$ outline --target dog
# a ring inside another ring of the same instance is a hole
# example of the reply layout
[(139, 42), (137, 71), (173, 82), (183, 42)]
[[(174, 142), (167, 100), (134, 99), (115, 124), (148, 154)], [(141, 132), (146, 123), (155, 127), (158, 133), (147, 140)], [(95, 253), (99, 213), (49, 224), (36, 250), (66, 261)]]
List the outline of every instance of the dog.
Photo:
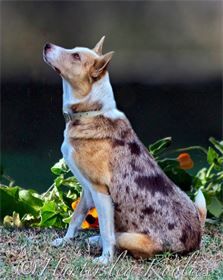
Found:
[(101, 246), (103, 255), (95, 259), (95, 263), (108, 264), (113, 260), (115, 246), (120, 249), (129, 251), (136, 258), (147, 258), (166, 251), (186, 253), (200, 248), (201, 237), (206, 217), (206, 201), (200, 190), (195, 199), (195, 203), (168, 178), (138, 138), (125, 115), (117, 109), (108, 73), (108, 67), (113, 55), (113, 51), (102, 55), (102, 49), (105, 37), (102, 37), (93, 49), (78, 47), (67, 49), (47, 43), (43, 50), (44, 61), (48, 64), (61, 76), (63, 87), (63, 111), (66, 121), (66, 127), (64, 133), (64, 141), (61, 148), (64, 160), (83, 187), (81, 199), (73, 215), (66, 234), (63, 238), (58, 238), (51, 243), (55, 247), (70, 242), (76, 235), (89, 209), (96, 207), (99, 219), (100, 235), (91, 237), (89, 241), (90, 245)]

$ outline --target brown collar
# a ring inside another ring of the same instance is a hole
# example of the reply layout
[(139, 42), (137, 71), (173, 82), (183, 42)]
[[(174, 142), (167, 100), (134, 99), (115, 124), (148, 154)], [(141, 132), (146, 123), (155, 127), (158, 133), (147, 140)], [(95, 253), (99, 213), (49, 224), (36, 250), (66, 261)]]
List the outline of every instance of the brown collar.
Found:
[(85, 117), (92, 117), (97, 116), (102, 114), (102, 111), (88, 111), (90, 112), (85, 112), (73, 113), (69, 113), (63, 112), (64, 118), (66, 123), (69, 123), (67, 122), (71, 121)]

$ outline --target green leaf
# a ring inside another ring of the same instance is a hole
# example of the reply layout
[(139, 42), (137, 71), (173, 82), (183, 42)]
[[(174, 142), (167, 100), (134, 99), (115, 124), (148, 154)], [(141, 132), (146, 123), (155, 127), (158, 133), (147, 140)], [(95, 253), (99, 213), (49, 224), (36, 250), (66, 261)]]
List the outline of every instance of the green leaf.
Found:
[(51, 172), (56, 175), (60, 175), (66, 173), (70, 172), (69, 171), (69, 169), (66, 164), (63, 158), (58, 161), (60, 162), (58, 162), (51, 167)]
[(64, 217), (62, 221), (67, 224), (69, 224), (71, 220), (72, 216), (73, 215), (69, 216), (65, 218)]
[(29, 221), (35, 218), (33, 215), (29, 214), (25, 214), (22, 218), (22, 221)]
[(14, 187), (4, 187), (0, 186), (0, 194), (1, 202), (0, 217), (1, 221), (6, 215), (8, 215), (12, 216), (13, 211), (20, 214), (21, 217), (25, 214), (29, 213), (33, 215), (38, 215), (39, 211), (43, 204), (43, 201), (38, 197), (40, 197), (36, 191), (32, 190), (28, 190), (22, 189), (18, 186)]
[(38, 215), (34, 216), (30, 214), (26, 214), (22, 217), (21, 221), (25, 228), (26, 227), (38, 227), (39, 225), (40, 216)]
[(223, 214), (223, 203), (215, 196), (213, 196), (210, 200), (209, 204), (207, 206), (209, 212), (213, 215), (218, 218)]
[(171, 167), (170, 168), (166, 168), (164, 171), (169, 178), (179, 187), (183, 190), (186, 191), (190, 191), (192, 185), (193, 177), (188, 174), (185, 170), (179, 168)]
[(63, 185), (68, 187), (76, 189), (79, 193), (81, 192), (82, 188), (82, 187), (75, 177), (73, 176), (71, 177), (69, 177), (63, 180)]
[(64, 179), (64, 175), (62, 173), (61, 175), (57, 177), (54, 181), (55, 182), (55, 186), (58, 187), (63, 184)]
[(38, 197), (40, 197), (36, 191), (31, 189), (26, 190), (24, 189), (23, 189), (19, 191), (19, 201), (23, 202), (27, 204), (32, 207), (35, 211), (39, 211), (43, 204), (43, 201)]
[(206, 181), (207, 168), (203, 168), (199, 170), (196, 176), (196, 177), (200, 179), (203, 183), (203, 185)]
[(44, 227), (59, 227), (59, 228), (63, 227), (62, 217), (59, 211), (55, 202), (53, 201), (47, 201), (43, 206), (40, 212), (41, 221), (40, 222), (39, 226)]
[(19, 196), (18, 195), (19, 191), (21, 188), (17, 186), (15, 187), (6, 187), (0, 186), (0, 210), (0, 220), (4, 220), (2, 219), (7, 215), (8, 215), (12, 216), (13, 212), (14, 211), (18, 213), (20, 213), (21, 216), (25, 214), (26, 213), (28, 209), (18, 201)]
[[(13, 216), (12, 215), (13, 211), (19, 212), (18, 211), (20, 210), (21, 212), (20, 204), (19, 206), (18, 199), (18, 193), (20, 189), (19, 187), (6, 187), (0, 186), (0, 208), (0, 220), (4, 220), (2, 219), (7, 215)], [(24, 212), (23, 213), (24, 215)]]
[(68, 197), (66, 196), (68, 195), (63, 194), (62, 198), (65, 205), (70, 209), (72, 209), (71, 205), (74, 200)]
[(178, 168), (179, 166), (179, 162), (177, 160), (173, 159), (163, 159), (161, 160), (157, 160), (158, 163), (161, 168), (164, 169), (173, 167)]
[(6, 193), (16, 199), (18, 199), (19, 196), (18, 195), (19, 191), (21, 188), (17, 186), (11, 187), (0, 186), (0, 190), (4, 191)]
[(221, 152), (222, 155), (223, 153), (223, 140), (221, 141), (217, 141), (214, 137), (210, 137), (209, 140), (219, 152)]
[(218, 163), (218, 157), (219, 157), (216, 151), (211, 147), (208, 148), (207, 160), (210, 165), (214, 163), (214, 164)]
[(160, 160), (157, 161), (159, 165), (168, 177), (178, 186), (183, 190), (185, 191), (189, 191), (191, 188), (193, 177), (191, 176), (184, 170), (179, 167), (179, 163), (177, 160), (173, 159), (167, 159), (169, 158)]
[(149, 146), (149, 151), (153, 156), (157, 156), (157, 155), (162, 153), (163, 152), (170, 146), (172, 142), (172, 138), (171, 137), (168, 137), (161, 139), (150, 145)]

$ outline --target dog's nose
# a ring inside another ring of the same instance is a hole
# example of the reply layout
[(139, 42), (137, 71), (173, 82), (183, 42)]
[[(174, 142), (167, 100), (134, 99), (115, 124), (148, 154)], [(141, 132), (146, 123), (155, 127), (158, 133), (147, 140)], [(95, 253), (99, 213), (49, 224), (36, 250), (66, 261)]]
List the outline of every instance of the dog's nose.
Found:
[(50, 47), (52, 47), (50, 43), (46, 43), (46, 45), (44, 47), (45, 52), (50, 49), (52, 48)]

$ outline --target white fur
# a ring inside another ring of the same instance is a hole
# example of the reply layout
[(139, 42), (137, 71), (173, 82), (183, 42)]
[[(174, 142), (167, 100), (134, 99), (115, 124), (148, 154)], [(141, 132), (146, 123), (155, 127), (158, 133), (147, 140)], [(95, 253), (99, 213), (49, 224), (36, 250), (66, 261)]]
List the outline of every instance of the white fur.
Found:
[(113, 92), (108, 72), (102, 77), (102, 78), (93, 84), (91, 92), (89, 94), (89, 100), (93, 102), (98, 102), (102, 103), (102, 112), (105, 117), (113, 119), (121, 118), (125, 117), (124, 113), (123, 113), (118, 110), (117, 110)]
[(95, 247), (99, 247), (101, 250), (102, 246), (102, 242), (101, 237), (100, 235), (95, 235), (97, 236), (92, 236), (90, 237), (86, 240), (88, 245)]
[(107, 111), (103, 113), (103, 116), (107, 118), (114, 119), (112, 120), (123, 118), (125, 118), (125, 114), (120, 111), (116, 109), (112, 109), (112, 110)]
[(80, 100), (76, 98), (73, 92), (73, 88), (71, 86), (66, 80), (62, 78), (63, 92), (63, 112), (68, 113), (70, 112), (70, 107), (72, 104), (76, 104), (80, 102)]
[(76, 234), (81, 225), (85, 218), (87, 213), (89, 210), (90, 209), (94, 207), (94, 202), (93, 202), (91, 194), (88, 189), (84, 189), (83, 194), (79, 203), (77, 207), (76, 211), (74, 211), (73, 215), (66, 234), (65, 237), (65, 239), (69, 239), (73, 238)]
[(108, 195), (92, 190), (91, 192), (98, 214), (99, 219), (100, 233), (103, 250), (102, 252), (102, 256), (96, 259), (95, 261), (101, 263), (106, 264), (113, 260), (114, 249), (115, 241), (114, 218), (114, 208), (112, 200), (110, 195)]
[(78, 52), (91, 54), (92, 55), (96, 57), (94, 58), (100, 57), (94, 51), (87, 48), (80, 47), (76, 47), (71, 49), (67, 49), (60, 47), (56, 45), (51, 44), (52, 48), (53, 49), (49, 52), (47, 52), (46, 57), (44, 54), (44, 60), (48, 63), (53, 63), (58, 59), (62, 52), (71, 53)]
[(66, 128), (64, 132), (64, 141), (61, 147), (61, 151), (63, 155), (63, 157), (66, 163), (74, 175), (78, 180), (83, 187), (84, 187), (83, 194), (80, 201), (77, 209), (78, 211), (79, 212), (75, 211), (73, 215), (66, 234), (63, 238), (58, 238), (54, 240), (51, 244), (56, 247), (57, 247), (64, 244), (65, 243), (69, 242), (69, 240), (76, 236), (77, 232), (85, 218), (88, 211), (90, 209), (94, 207), (94, 203), (92, 197), (90, 189), (92, 189), (92, 185), (91, 184), (81, 173), (77, 167), (72, 157), (72, 155), (74, 151), (68, 140), (67, 133), (67, 125)]
[(50, 63), (48, 64), (53, 65), (55, 61), (59, 58), (60, 55), (62, 50), (64, 50), (64, 49), (58, 46), (52, 45), (53, 47), (53, 51), (47, 52), (48, 53), (43, 55), (45, 56), (43, 56), (46, 63)]
[(106, 73), (103, 78), (93, 84), (91, 91), (85, 98), (81, 99), (76, 98), (74, 92), (74, 90), (68, 82), (64, 79), (63, 80), (63, 110), (65, 113), (69, 113), (72, 105), (77, 104), (81, 102), (86, 102), (86, 101), (94, 103), (94, 102), (98, 102), (102, 103), (102, 107), (101, 111), (104, 116), (108, 118), (114, 119), (121, 118), (125, 118), (125, 115), (116, 108), (116, 103), (114, 97), (113, 91), (110, 82), (109, 75), (110, 74)]
[(91, 91), (88, 96), (90, 102), (98, 102), (102, 103), (102, 110), (105, 112), (116, 108), (116, 103), (114, 97), (113, 91), (111, 85), (108, 72), (104, 75), (104, 76), (93, 84)]
[(205, 213), (207, 212), (206, 207), (206, 201), (204, 196), (201, 190), (199, 189), (197, 194), (195, 198), (195, 204), (199, 210), (200, 208), (200, 210)]
[(68, 50), (66, 50), (72, 53), (74, 52), (87, 53), (92, 55), (96, 57), (94, 58), (96, 58), (100, 56), (94, 51), (88, 48), (82, 47), (75, 47), (75, 48)]

